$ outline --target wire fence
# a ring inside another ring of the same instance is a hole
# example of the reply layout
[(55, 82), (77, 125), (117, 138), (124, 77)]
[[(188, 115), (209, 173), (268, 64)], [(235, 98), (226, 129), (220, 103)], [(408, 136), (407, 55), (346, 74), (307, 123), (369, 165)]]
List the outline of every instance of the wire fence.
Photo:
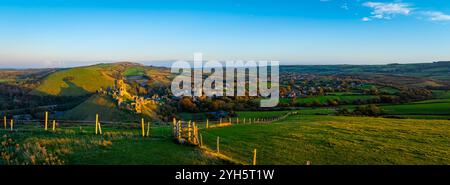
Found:
[[(232, 161), (240, 164), (249, 165), (264, 164), (264, 161), (258, 162), (258, 159), (269, 159), (273, 156), (273, 152), (270, 148), (266, 148), (264, 144), (259, 144), (262, 142), (246, 142), (243, 138), (234, 136), (229, 134), (222, 136), (218, 135), (213, 132), (208, 132), (209, 129), (215, 127), (205, 127), (200, 131), (200, 146), (221, 155), (225, 155), (226, 157), (231, 159)], [(289, 112), (284, 115), (277, 117), (258, 118), (248, 119), (244, 122), (245, 118), (241, 118), (242, 122), (239, 122), (239, 118), (234, 119), (234, 122), (231, 121), (232, 125), (249, 124), (261, 124), (270, 123), (278, 121), (285, 119), (289, 116), (299, 114), (296, 112)], [(220, 124), (220, 120), (219, 123), (214, 122), (211, 124)]]
[[(18, 132), (29, 132), (50, 131), (58, 133), (71, 133), (75, 138), (77, 134), (86, 135), (100, 134), (97, 132), (101, 124), (100, 135), (107, 137), (115, 137), (136, 138), (138, 137), (171, 138), (177, 139), (174, 129), (174, 125), (169, 124), (163, 125), (152, 125), (150, 122), (142, 120), (142, 122), (116, 122), (96, 120), (91, 121), (69, 120), (51, 120), (47, 119), (41, 120), (14, 120), (3, 117), (3, 130)], [(225, 156), (240, 164), (250, 165), (251, 164), (258, 164), (258, 158), (265, 159), (272, 155), (271, 150), (265, 148), (257, 142), (245, 142), (234, 136), (229, 134), (222, 136), (207, 131), (210, 129), (235, 125), (265, 124), (282, 120), (292, 115), (298, 114), (298, 112), (289, 112), (278, 117), (248, 118), (231, 118), (215, 120), (211, 120), (207, 119), (199, 122), (192, 122), (195, 126), (194, 133), (197, 141), (191, 143)], [(181, 126), (181, 130), (189, 130), (189, 127)], [(181, 122), (190, 124), (192, 121), (181, 121)], [(189, 134), (183, 133), (185, 136)]]
[(48, 119), (38, 120), (39, 119), (31, 120), (24, 120), (8, 119), (4, 116), (2, 120), (0, 117), (2, 123), (1, 130), (5, 130), (11, 132), (17, 132), (21, 133), (26, 132), (31, 132), (36, 133), (40, 131), (45, 131), (57, 133), (87, 134), (111, 135), (115, 135), (144, 136), (157, 138), (160, 137), (168, 138), (172, 137), (172, 132), (170, 127), (166, 125), (153, 125), (151, 121), (141, 122), (124, 122), (98, 121), (101, 126), (102, 133), (98, 133), (97, 123), (96, 120), (91, 121), (69, 120), (52, 120)]

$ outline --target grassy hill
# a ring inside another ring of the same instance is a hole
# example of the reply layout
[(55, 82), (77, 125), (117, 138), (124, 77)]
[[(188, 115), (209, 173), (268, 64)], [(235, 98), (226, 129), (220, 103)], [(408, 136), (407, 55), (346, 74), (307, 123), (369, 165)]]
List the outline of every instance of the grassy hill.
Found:
[(443, 80), (450, 81), (450, 61), (440, 61), (442, 62), (424, 63), (402, 64), (376, 65), (308, 65), (286, 66), (281, 66), (280, 70), (283, 72), (296, 72), (327, 75), (325, 74), (380, 74), (397, 75), (415, 77), (425, 77), (437, 80)]
[(167, 85), (170, 84), (170, 72), (168, 68), (148, 67), (142, 66), (141, 64), (125, 62), (120, 63), (100, 64), (89, 66), (72, 68), (59, 70), (48, 75), (42, 80), (40, 85), (31, 92), (31, 94), (38, 95), (70, 96), (79, 96), (93, 93), (101, 88), (105, 89), (114, 85), (114, 80), (121, 77), (140, 76), (147, 75), (150, 79), (147, 84), (151, 86), (159, 84)]
[(383, 118), (298, 115), (273, 124), (237, 125), (228, 127), (210, 129), (202, 132), (204, 142), (209, 148), (216, 149), (216, 137), (220, 136), (220, 152), (247, 164), (251, 164), (253, 148), (257, 148), (257, 164), (297, 164), (304, 165), (308, 160), (313, 164), (450, 164), (450, 121), (442, 120), (387, 119)]
[(119, 110), (115, 102), (113, 102), (110, 98), (98, 95), (94, 95), (84, 102), (72, 109), (63, 113), (63, 115), (57, 119), (74, 120), (85, 120), (90, 121), (95, 120), (96, 113), (98, 113), (101, 120), (106, 121), (122, 122), (133, 121), (139, 121), (142, 117), (133, 113), (123, 110)]
[(109, 86), (113, 86), (115, 80), (108, 73), (109, 66), (101, 65), (95, 65), (93, 66), (73, 68), (61, 70), (53, 73), (44, 78), (39, 86), (30, 93), (37, 95), (47, 95), (70, 96), (77, 96), (84, 95), (89, 93), (93, 93), (97, 90), (101, 88), (105, 88)]

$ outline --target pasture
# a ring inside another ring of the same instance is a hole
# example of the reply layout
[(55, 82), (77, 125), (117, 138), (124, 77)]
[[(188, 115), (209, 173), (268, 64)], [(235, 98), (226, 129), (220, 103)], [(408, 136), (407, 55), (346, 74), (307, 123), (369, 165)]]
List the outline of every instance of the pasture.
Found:
[[(2, 158), (0, 164), (236, 164), (252, 164), (253, 150), (257, 148), (257, 164), (276, 164), (303, 165), (308, 162), (316, 165), (325, 164), (450, 164), (450, 120), (440, 120), (394, 119), (381, 118), (314, 115), (318, 112), (325, 112), (331, 110), (325, 109), (313, 109), (297, 110), (301, 114), (291, 115), (278, 121), (247, 124), (233, 124), (232, 126), (206, 129), (202, 124), (199, 131), (203, 147), (174, 143), (170, 126), (152, 126), (149, 132), (150, 137), (142, 137), (139, 123), (119, 124), (102, 124), (103, 135), (95, 135), (95, 127), (91, 124), (74, 124), (66, 123), (57, 127), (56, 132), (44, 130), (42, 123), (34, 123), (18, 124), (12, 132), (8, 129), (0, 129)], [(268, 115), (275, 117), (285, 115), (287, 111), (255, 111), (237, 112), (241, 119)], [(217, 140), (219, 140), (220, 155), (215, 154), (217, 146)]]
[(57, 129), (56, 132), (48, 131), (44, 131), (44, 128), (34, 125), (19, 125), (15, 127), (15, 131), (11, 131), (0, 129), (2, 158), (0, 160), (0, 164), (51, 164), (55, 165), (66, 164), (162, 164), (184, 164), (188, 165), (211, 164), (227, 164), (227, 162), (212, 156), (203, 153), (200, 149), (191, 146), (175, 144), (172, 140), (170, 127), (166, 126), (152, 127), (151, 132), (151, 137), (144, 137), (140, 136), (139, 131), (137, 124), (123, 126), (103, 125), (103, 135), (94, 135), (95, 127), (90, 125), (76, 126), (71, 126), (67, 125)]
[(229, 127), (209, 129), (203, 132), (203, 142), (210, 148), (216, 148), (216, 137), (220, 136), (220, 152), (246, 164), (251, 164), (252, 150), (256, 147), (258, 164), (306, 164), (308, 160), (313, 164), (450, 164), (450, 121), (440, 120), (389, 119), (381, 118), (298, 115), (289, 117), (285, 120), (271, 124), (237, 125)]
[(385, 111), (386, 114), (395, 115), (432, 115), (430, 116), (437, 115), (450, 115), (450, 99), (436, 99), (434, 100), (429, 100), (410, 103), (397, 105), (384, 105), (380, 107)]
[(141, 76), (145, 75), (145, 71), (143, 67), (139, 66), (134, 66), (136, 67), (131, 67), (125, 70), (123, 75), (127, 77), (130, 76)]
[(114, 79), (106, 74), (104, 67), (98, 66), (90, 66), (88, 67), (81, 67), (61, 70), (51, 74), (43, 79), (41, 84), (37, 88), (32, 91), (32, 94), (39, 95), (67, 96), (79, 96), (91, 93), (93, 93), (101, 88), (105, 89), (109, 86), (112, 86), (114, 83)]
[[(363, 101), (372, 99), (377, 98), (377, 96), (369, 95), (358, 94), (354, 94), (350, 93), (352, 94), (332, 94), (319, 96), (309, 97), (300, 98), (296, 98), (296, 103), (305, 104), (313, 104), (314, 102), (318, 102), (321, 104), (325, 104), (330, 100), (336, 100), (340, 102), (351, 103), (353, 103), (359, 100)], [(280, 98), (280, 103), (289, 103), (291, 102), (291, 98)]]

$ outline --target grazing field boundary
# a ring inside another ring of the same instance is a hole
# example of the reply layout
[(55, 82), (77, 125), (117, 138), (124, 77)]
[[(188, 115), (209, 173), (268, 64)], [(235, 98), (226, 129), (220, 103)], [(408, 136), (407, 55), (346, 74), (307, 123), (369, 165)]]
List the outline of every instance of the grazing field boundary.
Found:
[(281, 116), (275, 117), (253, 118), (230, 118), (226, 120), (222, 119), (218, 121), (213, 121), (205, 120), (200, 127), (197, 123), (178, 120), (174, 119), (173, 127), (167, 126), (153, 126), (151, 122), (147, 122), (143, 119), (139, 122), (119, 122), (101, 121), (100, 116), (96, 113), (95, 120), (89, 121), (67, 120), (57, 120), (49, 119), (48, 112), (45, 112), (45, 119), (41, 120), (16, 120), (3, 116), (3, 120), (0, 119), (3, 124), (2, 133), (9, 134), (15, 133), (21, 135), (26, 133), (30, 133), (44, 136), (48, 134), (50, 135), (55, 134), (58, 136), (69, 134), (72, 139), (78, 136), (87, 136), (84, 140), (95, 143), (94, 146), (107, 146), (111, 145), (111, 139), (120, 139), (131, 140), (148, 138), (152, 139), (159, 138), (167, 138), (175, 137), (174, 141), (178, 143), (190, 145), (199, 149), (205, 156), (209, 156), (217, 158), (232, 164), (245, 165), (257, 164), (257, 148), (248, 148), (243, 150), (249, 153), (249, 161), (243, 161), (230, 157), (228, 151), (234, 151), (227, 148), (220, 149), (220, 142), (231, 142), (224, 138), (217, 137), (217, 143), (215, 150), (204, 144), (203, 137), (208, 135), (208, 139), (212, 137), (206, 132), (202, 132), (208, 129), (215, 129), (221, 127), (246, 124), (247, 125), (252, 124), (256, 125), (275, 122), (285, 119), (291, 115), (295, 115), (299, 112), (288, 112)]
[[(176, 141), (180, 143), (188, 143), (197, 146), (207, 155), (211, 155), (234, 164), (245, 165), (257, 165), (257, 148), (243, 148), (250, 156), (250, 161), (240, 161), (231, 157), (225, 153), (221, 152), (220, 142), (227, 142), (227, 138), (221, 138), (217, 135), (215, 150), (210, 148), (206, 145), (204, 145), (203, 136), (209, 134), (206, 132), (199, 132), (196, 122), (188, 122), (179, 120), (177, 121), (174, 117), (173, 121), (172, 130), (173, 136)], [(217, 122), (211, 122), (207, 119), (204, 123), (204, 126), (201, 130), (211, 129), (229, 126), (247, 124), (259, 124), (270, 123), (282, 120), (292, 115), (297, 115), (299, 112), (288, 112), (283, 115), (278, 117), (262, 118), (242, 118), (240, 123), (239, 117), (235, 118), (234, 123), (230, 117), (226, 123), (221, 119)], [(208, 135), (208, 138), (211, 138), (211, 135)], [(228, 149), (224, 151), (233, 151)]]

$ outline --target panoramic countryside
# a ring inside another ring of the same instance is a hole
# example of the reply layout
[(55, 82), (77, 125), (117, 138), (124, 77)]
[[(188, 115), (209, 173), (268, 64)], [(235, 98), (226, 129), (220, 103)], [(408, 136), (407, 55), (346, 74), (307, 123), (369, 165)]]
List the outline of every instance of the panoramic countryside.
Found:
[[(125, 179), (141, 179), (140, 174), (146, 174), (145, 178), (197, 183), (195, 180), (220, 179), (220, 170), (230, 169), (241, 177), (251, 169), (258, 170), (253, 179), (262, 179), (261, 173), (270, 172), (272, 181), (256, 181), (263, 183), (286, 179), (291, 176), (297, 182), (304, 179), (296, 175), (315, 173), (320, 174), (312, 179), (330, 179), (333, 174), (344, 180), (360, 176), (358, 172), (377, 170), (384, 175), (404, 172), (401, 165), (419, 166), (420, 170), (435, 174), (421, 165), (450, 165), (450, 0), (310, 0), (306, 1), (276, 0), (0, 0), (0, 174), (11, 179), (9, 174), (25, 176), (22, 170), (31, 169), (29, 179), (53, 179), (57, 172), (64, 173), (60, 178), (85, 180), (84, 173), (102, 181), (107, 177), (121, 177)], [(318, 172), (334, 165), (346, 167), (342, 170), (332, 167), (325, 176)], [(199, 179), (186, 178), (186, 172), (198, 171)], [(73, 173), (59, 169), (68, 167), (74, 169)], [(359, 167), (373, 164), (366, 171)], [(124, 178), (125, 173), (131, 174), (129, 178)], [(38, 165), (39, 171), (31, 165)]]
[(169, 68), (148, 66), (129, 62), (119, 62), (61, 69), (57, 68), (17, 70), (0, 70), (1, 84), (1, 113), (4, 117), (1, 142), (2, 164), (200, 164), (284, 164), (295, 165), (318, 164), (450, 164), (450, 134), (450, 62), (441, 62), (410, 64), (369, 65), (298, 65), (280, 66), (280, 101), (277, 107), (265, 108), (259, 107), (258, 97), (176, 97), (171, 94), (170, 83), (174, 75)]

